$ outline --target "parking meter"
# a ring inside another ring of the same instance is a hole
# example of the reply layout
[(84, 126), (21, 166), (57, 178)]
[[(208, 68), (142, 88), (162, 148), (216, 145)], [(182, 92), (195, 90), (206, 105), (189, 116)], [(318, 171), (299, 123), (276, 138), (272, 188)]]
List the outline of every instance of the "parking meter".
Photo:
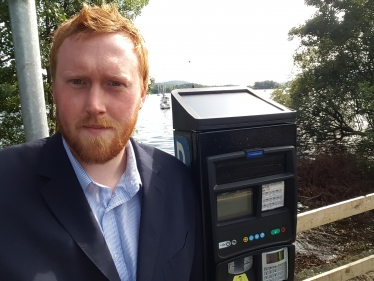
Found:
[(293, 243), (296, 237), (297, 199), (295, 153), (296, 141), (296, 112), (277, 103), (254, 94), (251, 89), (244, 87), (222, 87), (218, 88), (182, 89), (172, 91), (172, 106), (175, 156), (186, 164), (191, 170), (197, 187), (202, 209), (204, 248), (204, 273), (206, 281), (265, 281), (294, 280), (294, 269), (295, 251)]

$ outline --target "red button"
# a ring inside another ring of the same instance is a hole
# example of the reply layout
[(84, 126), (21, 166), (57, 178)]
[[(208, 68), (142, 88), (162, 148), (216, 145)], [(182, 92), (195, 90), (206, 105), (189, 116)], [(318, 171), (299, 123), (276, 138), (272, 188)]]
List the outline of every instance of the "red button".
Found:
[(281, 229), (281, 232), (285, 232), (286, 230), (285, 226), (284, 228), (283, 226)]

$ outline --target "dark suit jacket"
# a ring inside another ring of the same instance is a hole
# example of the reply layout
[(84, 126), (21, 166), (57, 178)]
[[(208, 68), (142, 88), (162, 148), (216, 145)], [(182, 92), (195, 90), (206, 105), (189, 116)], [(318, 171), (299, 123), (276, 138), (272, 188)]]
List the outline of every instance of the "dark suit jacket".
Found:
[[(64, 149), (60, 133), (52, 137), (0, 150), (0, 280), (13, 281), (55, 281), (84, 281), (105, 280), (116, 281), (120, 280), (107, 246)], [(142, 182), (142, 205), (138, 252), (137, 281), (187, 280), (196, 281), (202, 280), (202, 268), (201, 223), (198, 203), (193, 185), (187, 168), (178, 160), (170, 155), (151, 147), (132, 141)]]

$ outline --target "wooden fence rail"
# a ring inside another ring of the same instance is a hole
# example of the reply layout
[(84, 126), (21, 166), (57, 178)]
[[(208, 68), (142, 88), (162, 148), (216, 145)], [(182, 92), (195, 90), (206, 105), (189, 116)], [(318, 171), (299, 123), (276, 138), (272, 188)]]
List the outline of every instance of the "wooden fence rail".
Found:
[(297, 219), (297, 233), (304, 231), (333, 222), (339, 220), (362, 213), (374, 209), (374, 193), (368, 195), (359, 197), (334, 204), (317, 209), (302, 213), (298, 214)]
[(357, 276), (363, 275), (369, 271), (374, 269), (374, 255), (372, 255), (356, 261), (329, 271), (304, 280), (305, 281), (344, 281)]
[[(368, 195), (344, 201), (317, 209), (298, 214), (297, 219), (297, 233), (304, 231), (355, 215), (374, 209), (374, 194), (368, 194)], [(337, 268), (332, 270), (315, 276), (304, 280), (305, 281), (343, 281), (357, 276), (362, 275), (371, 270), (374, 270), (374, 255), (373, 255)]]

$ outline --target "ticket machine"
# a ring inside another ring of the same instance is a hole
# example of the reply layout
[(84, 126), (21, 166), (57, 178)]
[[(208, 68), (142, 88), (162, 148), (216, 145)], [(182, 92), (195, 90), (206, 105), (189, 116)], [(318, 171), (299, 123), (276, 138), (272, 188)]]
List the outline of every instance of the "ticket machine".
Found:
[(296, 237), (297, 199), (295, 153), (296, 141), (296, 112), (273, 101), (262, 97), (246, 87), (222, 87), (218, 88), (183, 89), (172, 91), (172, 104), (175, 156), (190, 167), (197, 186), (202, 208), (204, 244), (204, 267), (205, 281), (271, 281), (294, 280), (294, 269), (295, 251), (293, 243)]

